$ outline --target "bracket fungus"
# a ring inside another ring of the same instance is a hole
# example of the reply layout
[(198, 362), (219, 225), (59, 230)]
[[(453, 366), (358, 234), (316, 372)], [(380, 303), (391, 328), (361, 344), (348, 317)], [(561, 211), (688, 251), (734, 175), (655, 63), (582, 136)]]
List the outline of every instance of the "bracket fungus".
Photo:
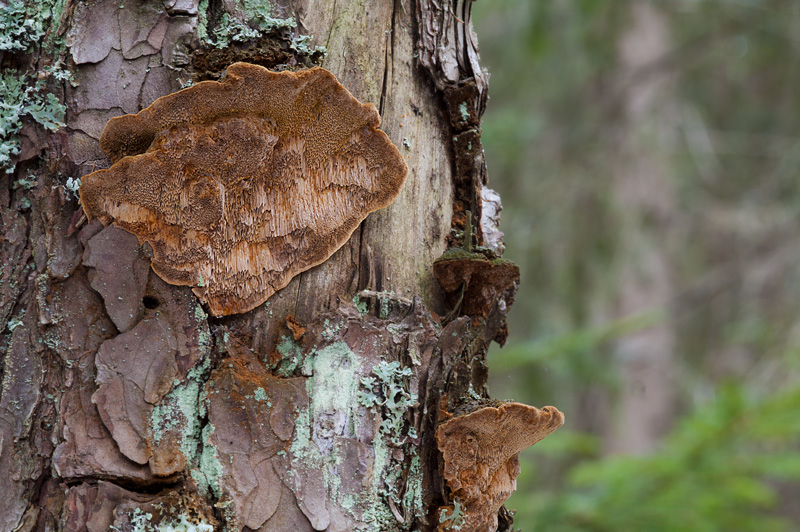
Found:
[[(514, 402), (495, 407), (485, 407), (465, 415), (452, 417), (438, 426), (436, 433), (436, 440), (443, 459), (442, 476), (446, 481), (455, 504), (440, 509), (440, 531), (456, 530), (463, 532), (485, 532), (497, 530), (497, 514), (503, 504), (516, 488), (516, 478), (520, 471), (518, 453), (540, 441), (564, 423), (564, 415), (554, 407), (546, 406), (541, 409)], [(453, 523), (455, 514), (458, 514), (458, 524)]]
[(368, 214), (389, 205), (398, 194), (407, 174), (406, 164), (385, 133), (378, 129), (381, 120), (373, 104), (361, 104), (327, 71), (318, 67), (303, 71), (275, 73), (256, 65), (237, 63), (229, 67), (223, 82), (206, 81), (159, 99), (137, 114), (114, 118), (106, 125), (99, 143), (114, 165), (84, 176), (80, 192), (82, 206), (88, 218), (99, 218), (105, 225), (111, 223), (136, 235), (141, 243), (148, 242), (153, 249), (152, 269), (170, 284), (190, 286), (216, 316), (246, 312), (262, 303), (299, 273), (323, 262), (342, 246)]
[(515, 293), (520, 274), (519, 267), (511, 261), (496, 257), (490, 249), (482, 248), (485, 253), (471, 252), (459, 247), (454, 247), (449, 249), (433, 263), (434, 275), (449, 301), (456, 301), (461, 293), (462, 312), (467, 315), (488, 317), (498, 300), (510, 291), (511, 296)]

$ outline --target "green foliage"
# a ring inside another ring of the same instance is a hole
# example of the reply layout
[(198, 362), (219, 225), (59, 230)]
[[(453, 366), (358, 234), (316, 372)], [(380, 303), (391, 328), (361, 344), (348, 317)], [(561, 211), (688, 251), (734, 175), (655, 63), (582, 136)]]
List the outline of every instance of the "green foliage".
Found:
[(736, 530), (741, 532), (788, 531), (793, 529), (790, 523), (772, 513), (778, 500), (775, 481), (800, 480), (800, 455), (796, 451), (800, 438), (800, 386), (758, 398), (752, 397), (740, 385), (730, 384), (720, 388), (716, 398), (682, 421), (680, 425), (667, 439), (659, 452), (647, 457), (618, 457), (583, 461), (571, 469), (565, 489), (528, 496), (533, 504), (520, 510), (520, 514), (532, 514), (537, 530), (549, 532), (643, 530), (659, 532)]
[(66, 109), (52, 93), (47, 92), (44, 80), (37, 80), (33, 85), (29, 85), (25, 77), (12, 69), (0, 75), (0, 169), (5, 168), (6, 173), (12, 173), (15, 167), (12, 157), (19, 153), (21, 139), (19, 135), (24, 117), (29, 117), (50, 131), (55, 131), (64, 126), (64, 121)]

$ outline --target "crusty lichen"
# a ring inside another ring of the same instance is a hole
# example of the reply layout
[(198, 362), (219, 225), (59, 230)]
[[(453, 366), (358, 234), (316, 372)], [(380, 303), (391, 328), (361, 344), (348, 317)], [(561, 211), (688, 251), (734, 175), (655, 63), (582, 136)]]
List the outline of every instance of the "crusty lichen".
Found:
[(201, 438), (202, 446), (202, 450), (199, 457), (198, 467), (192, 470), (191, 474), (197, 483), (202, 492), (213, 494), (217, 498), (223, 497), (222, 491), (220, 487), (220, 483), (224, 470), (219, 458), (217, 450), (211, 441), (210, 437), (215, 428), (209, 423), (203, 428)]
[(272, 368), (275, 373), (282, 377), (291, 377), (295, 372), (303, 363), (303, 351), (291, 335), (283, 335), (275, 348), (277, 354), (279, 358), (273, 361)]

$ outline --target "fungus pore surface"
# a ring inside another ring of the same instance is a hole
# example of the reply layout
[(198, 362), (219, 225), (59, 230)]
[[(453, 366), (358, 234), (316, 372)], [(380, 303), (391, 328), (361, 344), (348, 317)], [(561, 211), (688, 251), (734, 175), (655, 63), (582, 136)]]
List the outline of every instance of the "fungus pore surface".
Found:
[(380, 119), (374, 105), (359, 103), (328, 71), (321, 69), (275, 73), (255, 65), (237, 63), (229, 67), (223, 82), (206, 81), (162, 98), (137, 114), (111, 119), (101, 135), (101, 149), (111, 157), (113, 166), (84, 176), (80, 190), (81, 204), (87, 216), (129, 231), (153, 248), (152, 269), (170, 284), (190, 286), (216, 316), (245, 312), (266, 301), (274, 292), (287, 285), (295, 275), (323, 262), (343, 245), (368, 214), (389, 205), (398, 194), (408, 172), (404, 160), (384, 132), (379, 130)]
[[(506, 403), (498, 407), (485, 407), (466, 415), (454, 417), (439, 425), (436, 432), (436, 440), (443, 459), (442, 476), (446, 481), (454, 501), (460, 506), (461, 522), (457, 525), (444, 518), (440, 519), (439, 531), (459, 530), (463, 532), (486, 532), (498, 530), (497, 514), (503, 504), (514, 491), (520, 468), (518, 457), (519, 452), (536, 443), (564, 424), (564, 415), (554, 407), (547, 406), (540, 409), (519, 403)], [(454, 506), (442, 508), (443, 516), (453, 516)]]

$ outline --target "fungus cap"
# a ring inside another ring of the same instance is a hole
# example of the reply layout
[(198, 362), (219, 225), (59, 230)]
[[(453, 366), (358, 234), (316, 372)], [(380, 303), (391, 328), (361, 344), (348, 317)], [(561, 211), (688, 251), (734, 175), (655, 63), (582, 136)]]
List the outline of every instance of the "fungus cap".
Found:
[(275, 73), (256, 65), (237, 63), (229, 67), (223, 82), (206, 81), (159, 99), (139, 113), (111, 119), (100, 137), (101, 149), (110, 156), (114, 165), (83, 177), (80, 202), (89, 219), (98, 218), (133, 233), (153, 248), (152, 268), (163, 279), (172, 284), (190, 286), (216, 316), (245, 312), (261, 304), (299, 273), (321, 263), (342, 246), (368, 214), (389, 205), (398, 194), (407, 174), (406, 164), (385, 133), (379, 130), (380, 119), (373, 104), (361, 104), (326, 70), (317, 68), (296, 72)]
[[(518, 459), (519, 452), (533, 445), (564, 424), (564, 416), (556, 407), (546, 406), (541, 409), (519, 403), (509, 402), (496, 407), (485, 407), (465, 415), (453, 417), (440, 424), (436, 431), (435, 437), (443, 460), (442, 474), (453, 497), (464, 505), (464, 522), (459, 530), (463, 532), (480, 532), (497, 529), (497, 514), (500, 508), (515, 489), (515, 481), (520, 471)], [(450, 525), (441, 525), (438, 530), (456, 529)], [(453, 507), (445, 507), (446, 513), (452, 515)]]

